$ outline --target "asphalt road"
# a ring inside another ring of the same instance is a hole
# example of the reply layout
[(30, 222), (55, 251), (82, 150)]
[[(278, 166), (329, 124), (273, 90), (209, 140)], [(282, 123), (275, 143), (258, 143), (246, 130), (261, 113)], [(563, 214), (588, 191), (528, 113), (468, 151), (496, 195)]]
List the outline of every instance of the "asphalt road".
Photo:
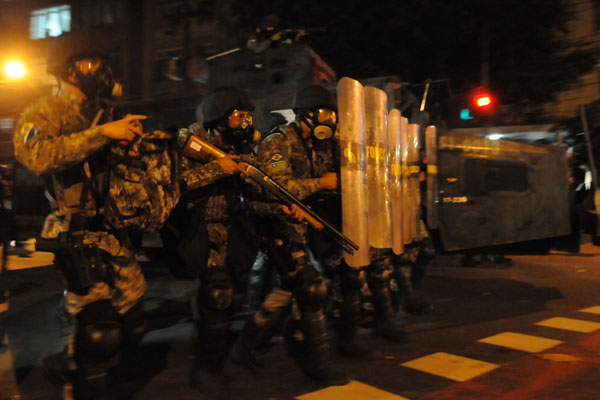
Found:
[[(456, 256), (437, 256), (422, 291), (435, 308), (425, 317), (400, 314), (409, 342), (402, 344), (390, 343), (372, 335), (367, 317), (359, 337), (374, 350), (374, 359), (358, 360), (335, 355), (336, 365), (353, 379), (347, 386), (327, 387), (304, 376), (280, 343), (276, 343), (266, 357), (265, 367), (255, 372), (236, 367), (230, 370), (235, 379), (227, 383), (224, 392), (234, 399), (300, 399), (304, 400), (353, 399), (598, 399), (600, 391), (600, 248), (585, 244), (578, 255), (514, 256), (511, 268), (498, 268), (491, 264), (470, 268), (461, 267)], [(51, 388), (41, 375), (38, 364), (43, 357), (62, 349), (73, 328), (62, 312), (62, 282), (60, 273), (49, 265), (52, 255), (36, 253), (30, 258), (10, 257), (4, 284), (10, 289), (9, 301), (0, 307), (0, 333), (4, 333), (6, 346), (0, 350), (0, 399), (53, 399)], [(153, 328), (137, 351), (125, 357), (114, 371), (116, 378), (109, 397), (117, 399), (201, 399), (207, 397), (188, 386), (188, 372), (193, 362), (194, 332), (188, 305), (196, 282), (174, 279), (160, 263), (147, 262), (142, 265), (151, 288), (144, 300), (144, 309)], [(246, 315), (236, 317), (234, 328), (239, 329)]]

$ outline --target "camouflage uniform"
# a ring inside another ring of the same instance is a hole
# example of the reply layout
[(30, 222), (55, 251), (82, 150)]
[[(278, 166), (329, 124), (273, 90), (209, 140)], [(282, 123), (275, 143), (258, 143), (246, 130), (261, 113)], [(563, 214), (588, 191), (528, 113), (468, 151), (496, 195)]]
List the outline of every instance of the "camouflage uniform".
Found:
[[(337, 379), (342, 377), (331, 375), (336, 373), (329, 368), (331, 363), (326, 335), (325, 318), (323, 310), (323, 301), (326, 296), (327, 289), (320, 274), (311, 263), (308, 254), (308, 234), (306, 225), (289, 221), (281, 220), (278, 226), (272, 229), (271, 237), (279, 244), (279, 252), (287, 262), (287, 271), (280, 271), (280, 287), (274, 289), (267, 297), (261, 308), (246, 325), (241, 337), (246, 337), (246, 357), (250, 357), (250, 362), (255, 362), (252, 352), (260, 349), (275, 331), (285, 316), (290, 314), (293, 299), (296, 303), (300, 314), (297, 323), (304, 339), (302, 347), (290, 346), (300, 365), (308, 375), (317, 379)], [(301, 200), (321, 190), (319, 178), (334, 169), (333, 142), (322, 142), (323, 148), (314, 148), (312, 139), (303, 140), (300, 128), (295, 122), (266, 138), (258, 147), (258, 161), (261, 169), (281, 184), (294, 195)]]
[[(109, 141), (101, 134), (98, 126), (91, 127), (91, 120), (83, 114), (81, 101), (66, 91), (60, 89), (56, 95), (47, 98), (27, 108), (17, 123), (14, 138), (15, 158), (36, 173), (52, 179), (55, 202), (52, 204), (54, 211), (47, 219), (40, 237), (47, 238), (57, 238), (59, 234), (70, 230), (70, 222), (74, 215), (91, 219), (95, 217), (98, 209), (101, 213), (102, 204), (97, 204), (91, 191), (84, 189), (83, 178), (73, 180), (72, 176), (78, 173), (81, 178), (85, 161), (103, 151)], [(94, 232), (87, 230), (83, 233), (83, 244), (93, 245), (105, 252), (114, 272), (114, 285), (103, 282), (96, 282), (86, 294), (68, 293), (68, 310), (74, 316), (86, 305), (100, 299), (110, 300), (120, 314), (124, 314), (143, 297), (147, 287), (131, 248), (106, 226), (97, 226), (98, 230)], [(92, 178), (100, 182), (104, 179), (105, 172), (101, 172)], [(88, 191), (86, 200), (81, 201), (82, 192)]]
[(106, 372), (108, 367), (99, 361), (102, 357), (89, 354), (94, 346), (88, 342), (93, 339), (93, 329), (101, 322), (110, 338), (110, 353), (116, 352), (122, 344), (121, 331), (129, 340), (138, 340), (146, 329), (141, 316), (139, 301), (146, 291), (147, 286), (133, 252), (131, 244), (127, 237), (107, 226), (102, 218), (103, 204), (97, 188), (101, 188), (106, 175), (105, 169), (108, 139), (102, 135), (95, 119), (104, 118), (103, 122), (111, 118), (110, 112), (91, 106), (66, 90), (60, 88), (56, 93), (28, 107), (23, 113), (16, 126), (14, 137), (15, 156), (17, 160), (51, 183), (51, 194), (55, 200), (51, 204), (53, 211), (46, 219), (41, 237), (47, 239), (67, 238), (65, 246), (74, 246), (72, 239), (77, 241), (81, 247), (79, 263), (71, 259), (69, 264), (87, 265), (102, 273), (92, 274), (91, 286), (79, 287), (69, 284), (66, 257), (56, 253), (55, 262), (63, 271), (68, 282), (66, 305), (68, 312), (78, 320), (78, 329), (69, 347), (68, 357), (74, 356), (78, 369), (84, 369), (83, 374), (99, 376), (99, 371)]
[[(342, 250), (331, 242), (322, 234), (312, 232), (309, 244), (325, 273), (335, 280), (336, 275), (340, 285), (339, 314), (336, 320), (337, 343), (341, 351), (349, 355), (361, 355), (367, 352), (354, 340), (360, 322), (361, 310), (360, 290), (366, 281), (373, 295), (376, 319), (379, 327), (378, 332), (384, 336), (396, 340), (403, 340), (403, 336), (398, 331), (393, 324), (394, 313), (389, 290), (389, 270), (391, 266), (391, 252), (384, 249), (371, 249), (371, 265), (362, 269), (348, 267), (343, 261)], [(264, 170), (284, 185), (294, 194), (301, 199), (306, 199), (320, 191), (318, 178), (329, 172), (338, 171), (336, 162), (339, 158), (339, 148), (337, 140), (321, 141), (309, 139), (305, 141), (301, 140), (298, 125), (292, 124), (285, 128), (286, 135), (273, 135), (266, 140), (259, 150), (259, 161)], [(289, 236), (286, 240), (298, 244), (298, 248), (307, 245), (307, 226), (296, 224), (287, 224)], [(332, 221), (337, 217), (332, 214), (341, 212), (341, 205), (324, 204), (326, 210), (320, 211)], [(331, 198), (324, 202), (336, 203)], [(313, 207), (319, 213), (318, 204)], [(341, 215), (337, 215), (341, 222)], [(312, 160), (307, 155), (312, 155)]]
[[(196, 161), (184, 157), (181, 163), (181, 179), (187, 190), (184, 200), (190, 199), (185, 206), (189, 218), (199, 221), (199, 229), (206, 229), (208, 246), (208, 256), (206, 260), (197, 260), (197, 267), (200, 280), (197, 302), (199, 315), (197, 315), (199, 356), (205, 370), (216, 372), (222, 369), (226, 359), (227, 343), (231, 314), (240, 308), (245, 297), (245, 284), (244, 275), (249, 272), (256, 255), (259, 244), (258, 237), (248, 213), (265, 215), (276, 213), (277, 204), (248, 201), (257, 196), (256, 187), (249, 181), (245, 181), (238, 175), (228, 175), (223, 172), (217, 161), (208, 162)], [(190, 125), (189, 132), (233, 155), (235, 148), (223, 145), (219, 135), (207, 131), (198, 123)], [(255, 164), (256, 158), (252, 148), (248, 145), (240, 157), (240, 161)], [(236, 235), (234, 244), (232, 246), (232, 235)]]

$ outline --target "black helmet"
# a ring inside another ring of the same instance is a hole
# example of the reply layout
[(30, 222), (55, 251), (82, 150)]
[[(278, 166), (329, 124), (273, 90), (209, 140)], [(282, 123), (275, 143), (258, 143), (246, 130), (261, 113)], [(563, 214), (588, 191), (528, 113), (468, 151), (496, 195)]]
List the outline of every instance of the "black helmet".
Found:
[[(63, 80), (68, 80), (77, 87), (90, 98), (107, 98), (121, 96), (121, 85), (115, 79), (109, 64), (110, 43), (102, 38), (92, 36), (90, 32), (79, 32), (76, 36), (71, 33), (63, 34), (49, 42), (47, 52), (47, 72)], [(86, 64), (78, 65), (77, 61), (88, 58), (97, 60), (94, 69), (91, 62), (89, 69), (85, 69)]]
[(279, 23), (279, 19), (277, 15), (273, 14), (270, 14), (265, 17), (260, 26), (260, 31), (263, 32), (271, 31), (275, 30)]
[(287, 124), (287, 120), (284, 115), (278, 112), (270, 112), (262, 119), (260, 127), (260, 131), (266, 133), (270, 132), (277, 127), (282, 125)]
[(204, 97), (196, 112), (197, 122), (201, 122), (205, 128), (218, 122), (225, 117), (232, 111), (236, 109), (251, 111), (255, 109), (254, 105), (248, 97), (245, 92), (240, 89), (233, 87), (222, 87), (216, 89)]
[(110, 46), (108, 42), (97, 35), (93, 36), (89, 33), (79, 32), (76, 34), (69, 32), (63, 34), (58, 37), (49, 39), (46, 57), (47, 65), (46, 70), (49, 73), (60, 78), (64, 78), (70, 63), (74, 60), (89, 57), (98, 57), (102, 58), (108, 62), (110, 57)]
[(311, 110), (319, 108), (326, 108), (337, 111), (337, 104), (331, 92), (322, 86), (316, 85), (311, 85), (302, 88), (297, 91), (293, 101), (292, 108), (295, 112), (299, 109), (309, 109)]

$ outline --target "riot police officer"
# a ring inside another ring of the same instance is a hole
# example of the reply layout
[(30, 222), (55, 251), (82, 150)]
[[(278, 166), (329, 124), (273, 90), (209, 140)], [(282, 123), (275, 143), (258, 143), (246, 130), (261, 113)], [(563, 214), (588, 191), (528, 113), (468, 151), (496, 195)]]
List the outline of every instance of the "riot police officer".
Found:
[[(303, 338), (302, 342), (291, 341), (291, 329), (287, 330), (291, 351), (305, 373), (312, 378), (334, 384), (347, 383), (345, 376), (333, 367), (327, 338), (324, 305), (327, 294), (327, 288), (321, 275), (309, 259), (307, 226), (287, 221), (272, 229), (271, 236), (278, 246), (278, 251), (287, 264), (285, 270), (279, 272), (280, 285), (269, 294), (258, 312), (248, 320), (234, 348), (231, 359), (253, 365), (257, 363), (257, 353), (277, 330), (285, 318), (291, 313), (297, 315), (296, 323)], [(332, 95), (324, 88), (316, 85), (298, 90), (292, 105), (296, 115), (293, 122), (267, 137), (259, 146), (257, 153), (259, 166), (301, 200), (321, 190), (333, 190), (337, 188), (337, 175), (334, 171), (333, 139), (336, 128), (336, 105)], [(298, 314), (291, 311), (297, 304)]]
[[(183, 158), (181, 177), (186, 193), (182, 198), (185, 220), (196, 222), (192, 224), (194, 230), (203, 230), (206, 235), (200, 235), (195, 248), (206, 246), (206, 253), (194, 261), (200, 281), (196, 297), (197, 355), (190, 377), (193, 386), (204, 393), (221, 390), (213, 385), (224, 377), (223, 370), (226, 362), (228, 337), (230, 330), (230, 318), (244, 303), (246, 288), (246, 276), (251, 268), (261, 244), (251, 215), (266, 215), (289, 214), (302, 221), (302, 214), (276, 203), (265, 203), (259, 199), (259, 188), (244, 177), (246, 163), (255, 163), (254, 145), (260, 138), (260, 133), (254, 127), (252, 113), (254, 105), (243, 90), (233, 87), (223, 87), (214, 90), (203, 99), (199, 107), (201, 123), (196, 123), (179, 133), (181, 142), (187, 142), (190, 135), (194, 135), (227, 153), (226, 157), (206, 161)], [(182, 259), (191, 259), (183, 255)]]
[(58, 90), (54, 94), (27, 107), (17, 123), (14, 138), (15, 158), (49, 183), (48, 191), (52, 198), (52, 214), (47, 217), (38, 243), (44, 242), (55, 251), (55, 265), (62, 270), (67, 284), (66, 309), (76, 322), (75, 332), (64, 352), (45, 358), (42, 366), (50, 379), (56, 384), (64, 398), (99, 398), (106, 391), (109, 380), (110, 361), (126, 344), (137, 343), (146, 331), (146, 325), (141, 313), (140, 301), (147, 287), (127, 236), (109, 226), (103, 217), (104, 205), (100, 190), (105, 171), (107, 148), (112, 141), (129, 140), (142, 133), (138, 121), (147, 117), (140, 115), (131, 115), (113, 121), (112, 109), (107, 101), (120, 92), (120, 86), (115, 80), (109, 64), (108, 49), (100, 39), (82, 36), (75, 37), (66, 33), (48, 46), (47, 71), (58, 79)]

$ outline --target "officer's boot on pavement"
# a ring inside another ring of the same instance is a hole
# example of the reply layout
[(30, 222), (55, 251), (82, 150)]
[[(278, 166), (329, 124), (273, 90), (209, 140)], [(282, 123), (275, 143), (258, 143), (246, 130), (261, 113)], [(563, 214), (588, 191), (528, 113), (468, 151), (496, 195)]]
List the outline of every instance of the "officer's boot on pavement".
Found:
[(74, 363), (65, 350), (59, 353), (45, 357), (41, 363), (41, 370), (44, 376), (52, 385), (55, 389), (58, 398), (62, 400), (74, 400), (73, 388), (74, 372)]
[(78, 368), (75, 374), (74, 389), (74, 398), (77, 400), (98, 400), (105, 399), (108, 392), (110, 381), (110, 375), (108, 365), (101, 363), (97, 365), (91, 364)]
[(342, 385), (347, 384), (349, 380), (343, 372), (335, 368), (332, 361), (329, 344), (327, 340), (325, 320), (325, 316), (322, 310), (316, 311), (303, 311), (301, 319), (299, 321), (299, 326), (304, 338), (303, 342), (304, 346), (304, 351), (300, 354), (296, 354), (295, 358), (306, 375), (318, 381), (324, 382), (330, 385)]
[(360, 358), (368, 359), (372, 357), (373, 353), (370, 348), (363, 344), (357, 337), (358, 330), (360, 322), (361, 311), (360, 292), (357, 290), (347, 294), (343, 297), (340, 308), (340, 314), (335, 323), (335, 345), (340, 354), (347, 357)]
[(385, 271), (376, 271), (369, 276), (368, 280), (369, 288), (372, 293), (372, 298), (375, 314), (375, 334), (380, 336), (388, 340), (400, 343), (406, 342), (406, 336), (396, 318), (396, 313), (393, 308), (391, 298), (388, 282), (389, 274)]
[(229, 325), (229, 321), (225, 313), (220, 313), (211, 313), (204, 311), (204, 319), (197, 320), (198, 337), (196, 347), (196, 356), (190, 372), (189, 378), (191, 387), (203, 394), (210, 399), (215, 399), (219, 397), (222, 390), (228, 383), (228, 378), (224, 372), (224, 368), (226, 360), (227, 344), (227, 336)]
[(281, 308), (271, 312), (268, 312), (263, 309), (258, 312), (249, 319), (244, 326), (230, 354), (230, 359), (233, 363), (246, 365), (250, 369), (255, 370), (263, 365), (262, 355), (268, 351), (270, 341), (273, 337), (281, 328), (285, 319), (289, 312), (288, 308)]
[(433, 309), (433, 306), (421, 295), (413, 288), (411, 276), (411, 266), (407, 265), (401, 265), (399, 266), (395, 266), (395, 279), (403, 299), (404, 309), (407, 313), (414, 315), (424, 315)]
[(257, 338), (260, 333), (262, 327), (258, 325), (253, 315), (246, 322), (230, 353), (229, 360), (237, 365), (243, 365), (252, 370), (257, 370), (261, 365), (255, 347)]

